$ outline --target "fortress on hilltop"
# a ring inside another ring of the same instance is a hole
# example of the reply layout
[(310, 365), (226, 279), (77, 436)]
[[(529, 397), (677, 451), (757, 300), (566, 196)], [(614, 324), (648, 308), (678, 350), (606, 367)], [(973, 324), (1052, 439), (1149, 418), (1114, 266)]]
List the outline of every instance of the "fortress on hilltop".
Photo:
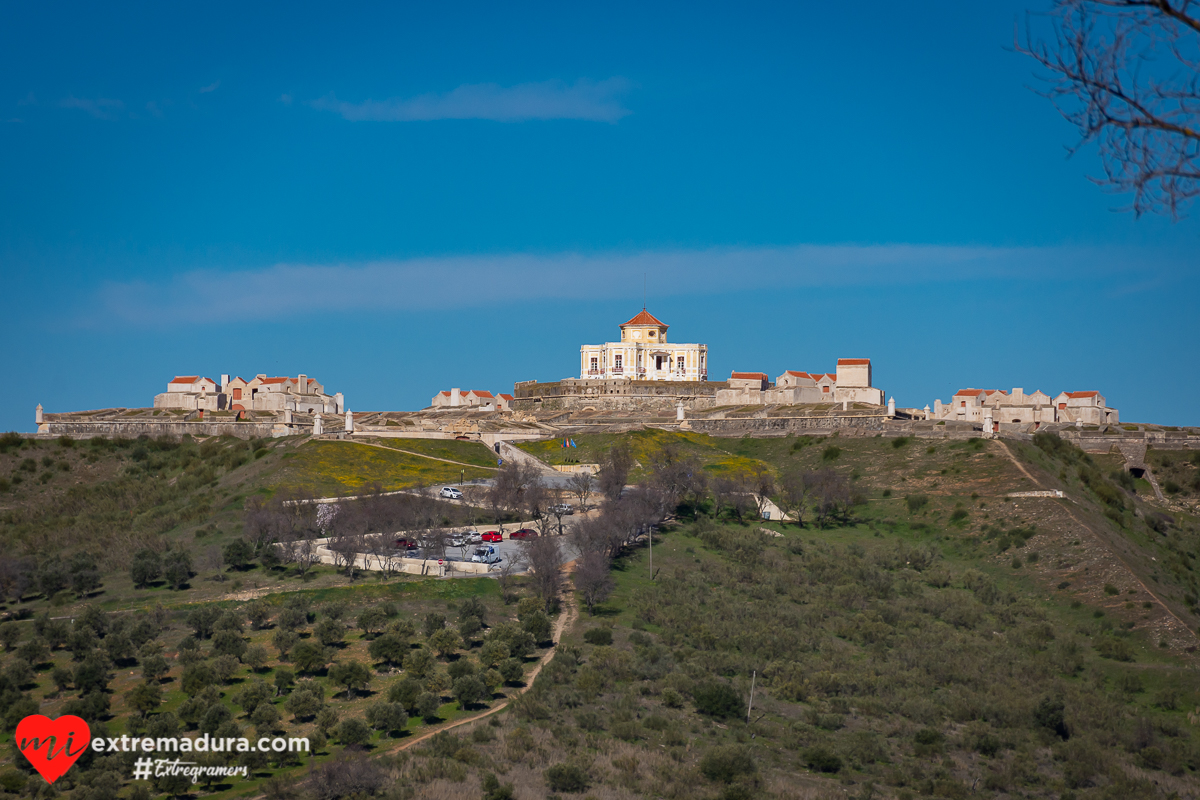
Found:
[[(947, 404), (935, 400), (933, 408), (900, 408), (874, 382), (872, 358), (837, 358), (834, 370), (783, 370), (773, 381), (767, 371), (732, 371), (727, 380), (711, 380), (708, 344), (670, 342), (667, 324), (644, 309), (619, 326), (619, 340), (580, 346), (579, 376), (550, 382), (518, 381), (511, 394), (457, 387), (438, 391), (421, 411), (349, 412), (341, 393), (331, 394), (310, 376), (239, 378), (221, 374), (219, 382), (200, 375), (176, 376), (154, 400), (153, 407), (48, 413), (39, 405), (34, 413), (39, 436), (198, 436), (231, 435), (246, 438), (295, 436), (338, 437), (450, 438), (478, 441), (499, 449), (516, 440), (553, 438), (583, 431), (621, 431), (648, 427), (729, 436), (781, 436), (837, 430), (843, 435), (917, 435), (944, 438), (1031, 436), (1036, 431), (1051, 431), (1080, 442), (1089, 452), (1109, 441), (1143, 434), (1139, 426), (1119, 425), (1119, 414), (1098, 391), (1072, 391), (1053, 396), (1040, 391), (967, 389), (958, 391)], [(1146, 440), (1200, 448), (1200, 434), (1146, 431)]]
[(620, 341), (585, 345), (580, 348), (580, 377), (549, 383), (530, 381), (516, 383), (512, 408), (523, 411), (542, 409), (642, 411), (652, 413), (707, 410), (723, 407), (817, 405), (830, 409), (884, 411), (884, 392), (872, 386), (871, 361), (865, 358), (839, 358), (836, 373), (814, 373), (786, 370), (774, 383), (762, 372), (733, 372), (727, 381), (709, 381), (709, 349), (707, 344), (668, 342), (668, 325), (644, 309), (619, 327)]

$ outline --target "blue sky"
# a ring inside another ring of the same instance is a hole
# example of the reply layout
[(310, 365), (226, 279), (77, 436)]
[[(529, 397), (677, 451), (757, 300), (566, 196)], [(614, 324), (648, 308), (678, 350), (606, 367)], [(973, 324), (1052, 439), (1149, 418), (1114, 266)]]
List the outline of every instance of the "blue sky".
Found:
[(37, 402), (50, 411), (148, 405), (173, 374), (311, 374), (359, 410), (416, 409), (450, 385), (510, 392), (514, 381), (572, 376), (580, 343), (606, 341), (641, 307), (644, 274), (650, 310), (670, 324), (673, 340), (708, 343), (713, 377), (737, 370), (832, 370), (837, 357), (872, 357), (876, 381), (903, 406), (923, 406), (962, 387), (1100, 389), (1128, 420), (1199, 425), (1197, 361), (1200, 224), (1121, 214), (1126, 198), (1104, 194), (1087, 180), (1100, 169), (1093, 151), (1065, 157), (1074, 132), (1039, 95), (1031, 64), (1010, 50), (1015, 24), (1040, 2), (815, 4), (382, 4), (351, 9), (299, 4), (124, 5), (121, 10), (49, 3), (8, 8), (0, 34), (0, 284), (5, 302), (0, 429), (31, 430)]

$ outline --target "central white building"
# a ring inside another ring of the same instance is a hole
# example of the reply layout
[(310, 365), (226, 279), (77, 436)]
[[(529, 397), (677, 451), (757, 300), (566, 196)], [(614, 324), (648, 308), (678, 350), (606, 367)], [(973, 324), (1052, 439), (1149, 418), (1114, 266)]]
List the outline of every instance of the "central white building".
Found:
[(581, 380), (610, 380), (616, 378), (657, 381), (707, 381), (707, 344), (672, 344), (667, 341), (667, 325), (644, 310), (621, 326), (621, 341), (581, 346)]

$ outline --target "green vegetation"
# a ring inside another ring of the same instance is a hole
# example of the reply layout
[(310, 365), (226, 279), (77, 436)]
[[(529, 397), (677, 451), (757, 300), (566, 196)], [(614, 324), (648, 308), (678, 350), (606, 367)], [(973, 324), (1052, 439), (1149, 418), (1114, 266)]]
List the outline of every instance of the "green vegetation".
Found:
[[(1053, 436), (1031, 442), (850, 437), (713, 438), (693, 433), (644, 432), (576, 436), (579, 449), (562, 451), (555, 441), (525, 444), (530, 453), (605, 464), (592, 489), (601, 514), (574, 516), (573, 587), (559, 580), (555, 535), (530, 540), (531, 575), (440, 580), (297, 562), (296, 547), (320, 534), (364, 544), (375, 530), (436, 530), (480, 510), (405, 493), (384, 499), (377, 489), (456, 480), (464, 460), (468, 477), (497, 476), (498, 489), (473, 501), (498, 515), (537, 514), (556, 498), (521, 470), (492, 470), (491, 451), (470, 441), (389, 440), (380, 446), (341, 442), (37, 442), (0, 436), (7, 550), (0, 557), (8, 620), (0, 624), (0, 722), (8, 732), (27, 713), (84, 715), (97, 735), (307, 735), (316, 746), (313, 755), (247, 758), (248, 781), (133, 786), (126, 763), (104, 758), (82, 761), (53, 788), (80, 800), (266, 795), (270, 800), (395, 800), (449, 793), (498, 800), (520, 796), (775, 797), (947, 797), (1108, 798), (1188, 796), (1200, 786), (1194, 641), (1162, 609), (1198, 626), (1197, 519), (1153, 502), (1113, 456), (1088, 455)], [(1194, 462), (1182, 454), (1151, 451), (1148, 463), (1185, 496)], [(567, 603), (580, 613), (528, 692), (520, 693)], [(33, 795), (29, 770), (11, 748), (0, 764), (0, 792)], [(370, 495), (318, 520), (317, 506), (285, 504), (302, 493)], [(507, 701), (508, 709), (398, 751), (415, 736)], [(758, 496), (768, 496), (798, 522), (763, 521)], [(1031, 488), (1064, 488), (1069, 499), (1016, 497)], [(653, 572), (645, 534), (653, 529)]]
[(697, 433), (672, 433), (656, 430), (645, 430), (624, 434), (586, 434), (573, 436), (577, 448), (562, 448), (562, 439), (516, 443), (519, 448), (550, 464), (569, 463), (601, 463), (608, 452), (618, 442), (628, 446), (635, 463), (631, 476), (635, 481), (646, 476), (646, 467), (658, 452), (668, 443), (683, 455), (696, 457), (706, 471), (717, 474), (762, 468), (766, 465), (759, 459), (738, 453), (732, 444), (746, 440), (724, 440)]
[(438, 439), (409, 439), (382, 438), (369, 440), (376, 444), (400, 450), (417, 453), (435, 458), (459, 462), (487, 469), (495, 469), (497, 465), (497, 456), (487, 445), (480, 442)]
[[(463, 474), (461, 466), (357, 442), (318, 441), (309, 443), (290, 457), (274, 482), (279, 487), (307, 490), (322, 496), (350, 494), (368, 484), (377, 484), (387, 491), (414, 486), (457, 482)], [(465, 469), (465, 480), (489, 477), (493, 471), (469, 467)]]

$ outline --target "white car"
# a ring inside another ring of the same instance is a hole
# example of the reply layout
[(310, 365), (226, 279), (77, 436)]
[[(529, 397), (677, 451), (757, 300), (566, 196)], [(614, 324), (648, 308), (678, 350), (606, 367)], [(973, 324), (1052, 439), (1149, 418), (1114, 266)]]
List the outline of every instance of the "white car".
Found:
[(482, 543), (482, 535), (477, 531), (473, 530), (465, 533), (464, 537), (467, 544), (478, 544)]
[(449, 545), (452, 547), (463, 547), (466, 542), (465, 537), (461, 534), (452, 534), (449, 540)]
[(496, 547), (491, 545), (484, 545), (476, 549), (471, 557), (471, 562), (490, 564), (495, 564), (500, 562), (501, 558), (498, 554)]
[(458, 500), (462, 499), (463, 495), (461, 491), (452, 487), (442, 487), (439, 493), (439, 497)]

